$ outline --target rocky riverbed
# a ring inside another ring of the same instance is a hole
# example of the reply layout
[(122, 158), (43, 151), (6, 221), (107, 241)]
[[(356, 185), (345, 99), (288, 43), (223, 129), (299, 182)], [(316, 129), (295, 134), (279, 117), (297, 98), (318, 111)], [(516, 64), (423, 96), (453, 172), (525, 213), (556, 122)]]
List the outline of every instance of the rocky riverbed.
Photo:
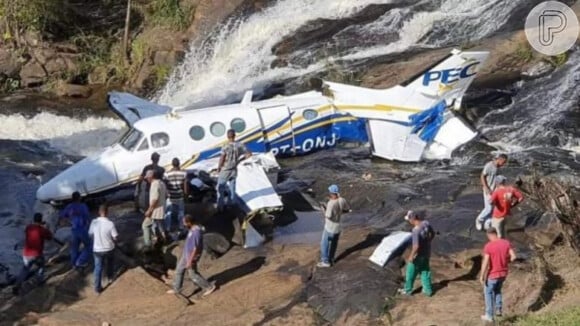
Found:
[[(286, 1), (235, 1), (198, 1), (191, 30), (210, 37), (197, 39), (160, 96), (166, 102), (235, 100), (249, 86), (256, 86), (267, 95), (304, 90), (313, 76), (375, 88), (394, 86), (449, 52), (451, 46), (490, 50), (490, 59), (463, 101), (463, 115), (477, 128), (482, 137), (458, 150), (450, 161), (403, 164), (371, 158), (367, 147), (346, 147), (280, 162), (284, 169), (280, 177), (282, 185), (286, 207), (307, 212), (299, 191), (312, 201), (322, 201), (328, 183), (338, 183), (356, 212), (345, 217), (346, 227), (339, 244), (337, 266), (326, 270), (317, 270), (319, 221), (312, 211), (301, 221), (294, 221), (286, 215), (276, 217), (272, 241), (256, 249), (241, 249), (237, 226), (229, 222), (236, 216), (214, 216), (211, 209), (190, 208), (192, 213), (205, 212), (213, 239), (206, 241), (214, 255), (204, 255), (200, 271), (217, 283), (221, 289), (208, 298), (200, 299), (191, 285), (184, 290), (193, 302), (190, 306), (181, 298), (165, 295), (164, 278), (171, 274), (179, 246), (166, 247), (155, 257), (144, 257), (137, 252), (141, 217), (120, 194), (110, 212), (122, 232), (118, 277), (99, 297), (91, 292), (91, 272), (77, 273), (66, 268), (66, 253), (49, 248), (54, 261), (47, 284), (15, 299), (7, 286), (1, 290), (0, 325), (58, 325), (119, 324), (288, 325), (461, 325), (477, 323), (483, 306), (481, 288), (476, 278), (485, 236), (472, 228), (482, 204), (478, 176), (482, 167), (495, 151), (508, 152), (511, 161), (502, 173), (525, 190), (527, 199), (508, 221), (508, 233), (520, 256), (505, 287), (508, 316), (565, 308), (578, 303), (578, 253), (578, 221), (579, 149), (578, 119), (580, 56), (577, 47), (558, 59), (532, 53), (516, 20), (532, 2), (512, 1), (500, 13), (472, 0), (482, 16), (499, 22), (492, 29), (453, 15), (431, 22), (429, 33), (418, 33), (408, 21), (417, 24), (442, 14), (437, 4), (411, 1), (355, 6), (348, 2), (302, 3), (310, 9), (308, 15), (287, 19), (287, 15), (304, 9)], [(29, 93), (13, 94), (0, 103), (6, 130), (16, 130), (1, 137), (0, 183), (7, 191), (0, 195), (2, 230), (2, 267), (19, 263), (18, 251), (11, 252), (20, 230), (34, 210), (53, 212), (50, 208), (32, 205), (37, 184), (113, 140), (123, 124), (103, 112), (103, 94), (90, 87), (96, 101), (48, 97)], [(402, 280), (403, 261), (397, 257), (382, 270), (367, 260), (384, 235), (409, 228), (401, 218), (408, 209), (425, 210), (438, 233), (434, 245), (433, 269), (436, 294), (431, 298), (398, 298), (395, 293)], [(166, 37), (172, 48), (155, 48), (143, 69), (143, 82), (163, 60), (180, 57), (176, 51), (185, 51), (182, 32)], [(248, 18), (211, 28), (234, 13)], [(140, 37), (156, 40), (166, 36), (145, 29)], [(462, 5), (445, 0), (441, 5), (453, 13)], [(270, 22), (267, 36), (253, 27)], [(371, 56), (386, 43), (401, 52), (388, 50)], [(445, 26), (465, 23), (464, 28), (446, 32)], [(38, 64), (36, 57), (20, 64)], [(329, 63), (317, 58), (328, 53)]]

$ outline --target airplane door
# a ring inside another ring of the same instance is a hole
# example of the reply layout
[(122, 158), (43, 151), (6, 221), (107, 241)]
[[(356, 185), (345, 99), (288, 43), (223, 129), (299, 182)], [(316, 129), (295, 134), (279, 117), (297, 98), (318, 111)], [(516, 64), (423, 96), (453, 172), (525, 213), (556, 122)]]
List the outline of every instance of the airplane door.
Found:
[(288, 106), (283, 105), (281, 106), (277, 106), (256, 108), (260, 121), (262, 132), (261, 142), (263, 145), (264, 152), (270, 152), (274, 148), (278, 148), (278, 152), (274, 152), (276, 154), (280, 153), (280, 148), (284, 148), (284, 152), (287, 154), (295, 154), (296, 142), (295, 144), (294, 130), (292, 122), (292, 112)]

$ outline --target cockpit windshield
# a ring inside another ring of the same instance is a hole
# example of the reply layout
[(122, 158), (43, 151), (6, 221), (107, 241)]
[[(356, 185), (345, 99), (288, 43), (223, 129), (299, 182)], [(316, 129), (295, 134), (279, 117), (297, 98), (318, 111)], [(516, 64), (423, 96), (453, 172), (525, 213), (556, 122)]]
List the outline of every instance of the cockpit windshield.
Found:
[(133, 151), (136, 148), (143, 136), (143, 133), (138, 130), (133, 128), (134, 129), (131, 129), (120, 139), (119, 144), (124, 148), (129, 151)]

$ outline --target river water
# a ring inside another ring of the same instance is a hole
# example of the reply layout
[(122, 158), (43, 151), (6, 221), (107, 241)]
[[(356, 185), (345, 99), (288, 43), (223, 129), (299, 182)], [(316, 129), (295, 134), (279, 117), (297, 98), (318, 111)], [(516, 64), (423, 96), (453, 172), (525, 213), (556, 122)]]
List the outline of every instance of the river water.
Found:
[[(352, 222), (380, 228), (397, 229), (402, 223), (394, 213), (408, 208), (408, 203), (432, 210), (441, 223), (437, 226), (447, 236), (442, 240), (441, 251), (459, 250), (458, 241), (467, 247), (471, 245), (469, 230), (472, 223), (474, 207), (480, 206), (480, 195), (464, 190), (466, 185), (476, 188), (477, 172), (494, 151), (502, 151), (510, 154), (510, 166), (505, 172), (510, 178), (525, 172), (566, 174), (572, 182), (579, 183), (580, 159), (580, 112), (580, 52), (575, 48), (566, 64), (548, 76), (536, 80), (520, 82), (512, 86), (509, 104), (486, 101), (484, 111), (481, 103), (468, 101), (468, 111), (478, 112), (476, 127), (485, 137), (460, 149), (449, 162), (429, 162), (417, 164), (400, 164), (369, 158), (367, 148), (339, 149), (281, 162), (285, 166), (294, 170), (297, 177), (316, 179), (318, 185), (339, 181), (351, 187), (347, 192), (358, 207), (365, 207), (372, 214)], [(395, 1), (397, 7), (386, 11), (376, 19), (359, 24), (352, 22), (342, 28), (335, 29), (325, 42), (315, 41), (297, 46), (287, 56), (288, 66), (279, 68), (271, 67), (276, 57), (272, 52), (272, 47), (315, 20), (325, 19), (324, 24), (332, 24), (355, 15), (371, 5), (386, 5), (394, 1), (364, 0), (329, 1), (279, 0), (263, 11), (247, 17), (234, 18), (206, 38), (194, 41), (184, 62), (157, 97), (160, 102), (177, 106), (204, 103), (216, 103), (241, 96), (245, 89), (265, 87), (280, 80), (287, 80), (325, 69), (327, 60), (341, 60), (354, 61), (408, 51), (418, 46), (434, 48), (478, 39), (519, 27), (512, 21), (534, 2), (522, 0), (506, 1), (462, 0), (418, 1)], [(34, 211), (51, 212), (51, 207), (35, 203), (35, 191), (41, 183), (84, 156), (90, 155), (115, 142), (125, 125), (115, 118), (92, 115), (82, 116), (45, 111), (41, 108), (33, 113), (0, 114), (2, 125), (0, 132), (0, 227), (0, 284), (8, 271), (14, 273), (20, 262), (18, 245), (23, 239), (22, 230)], [(351, 180), (359, 180), (363, 173), (371, 173), (374, 179), (364, 185)], [(17, 112), (19, 108), (5, 102), (0, 104), (3, 112)], [(451, 221), (449, 214), (462, 215)], [(328, 53), (324, 58), (317, 57), (316, 53)], [(437, 203), (446, 209), (433, 209)], [(455, 201), (454, 206), (440, 204)]]

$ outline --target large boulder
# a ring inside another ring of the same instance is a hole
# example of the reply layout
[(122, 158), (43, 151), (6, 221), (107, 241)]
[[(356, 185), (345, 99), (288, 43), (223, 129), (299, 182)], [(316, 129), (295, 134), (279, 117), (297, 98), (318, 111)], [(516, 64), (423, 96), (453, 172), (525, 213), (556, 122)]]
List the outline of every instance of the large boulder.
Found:
[(89, 86), (70, 84), (63, 81), (58, 81), (56, 89), (56, 94), (59, 96), (73, 97), (82, 98), (88, 98), (92, 94), (92, 90)]
[(41, 64), (34, 60), (29, 62), (23, 66), (20, 72), (21, 85), (25, 87), (32, 87), (37, 86), (43, 83), (47, 79), (47, 74), (44, 68)]
[(12, 51), (5, 49), (0, 48), (0, 76), (2, 75), (10, 77), (14, 77), (18, 76), (18, 74), (22, 66), (22, 61), (18, 59), (16, 55)]

